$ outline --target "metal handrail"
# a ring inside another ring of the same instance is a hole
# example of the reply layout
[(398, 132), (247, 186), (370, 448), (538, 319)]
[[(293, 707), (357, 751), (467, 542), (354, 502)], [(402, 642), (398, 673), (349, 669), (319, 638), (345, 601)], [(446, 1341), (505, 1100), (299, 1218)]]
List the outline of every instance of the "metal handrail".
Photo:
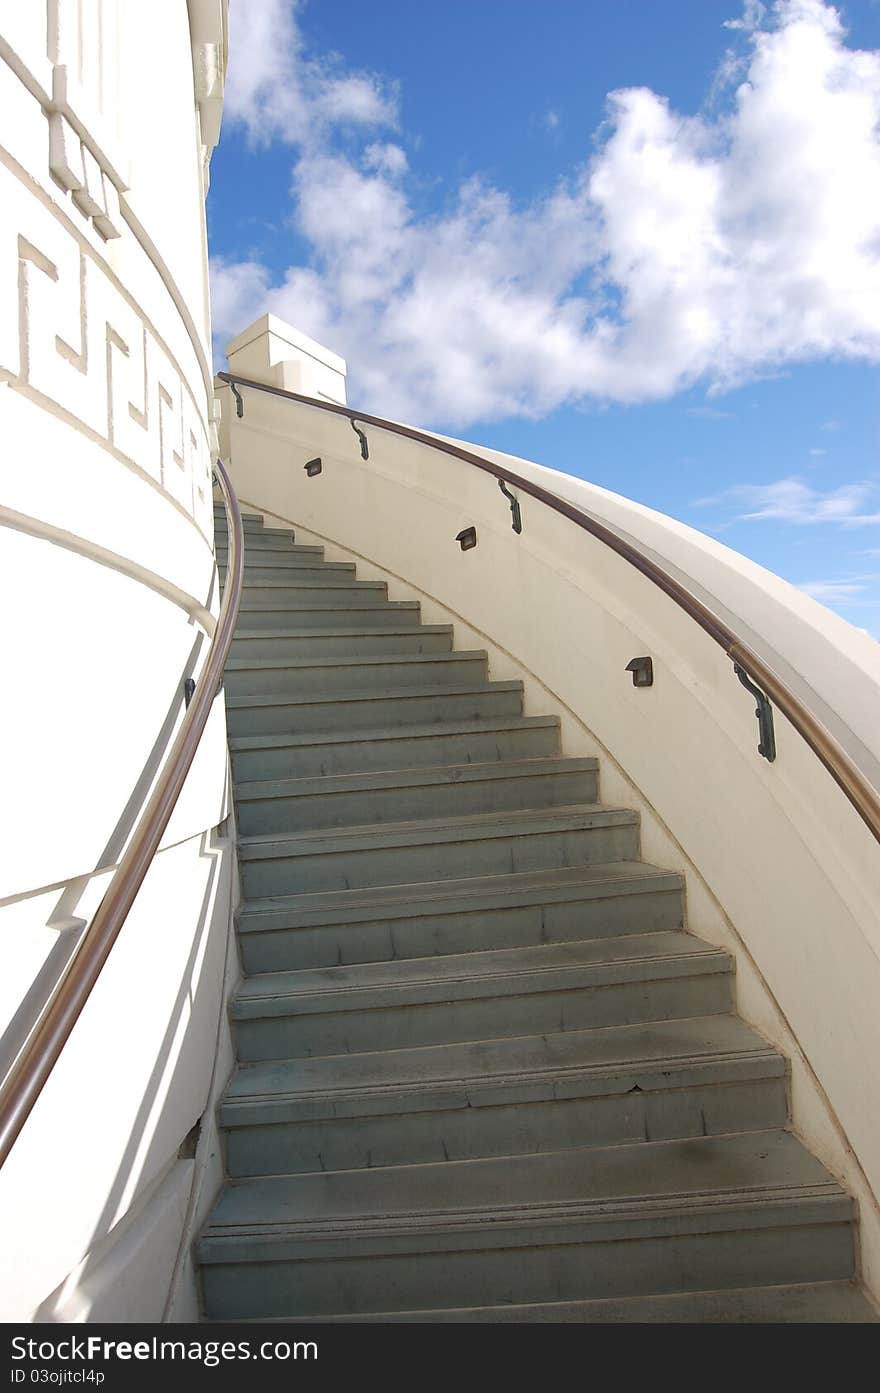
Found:
[(229, 521), (229, 554), (224, 595), (205, 665), (153, 792), (101, 902), (27, 1042), (0, 1089), (0, 1166), (5, 1162), (82, 1011), (121, 930), (160, 843), (196, 753), (222, 679), (223, 670), (235, 628), (241, 595), (243, 572), (243, 527), (238, 502), (224, 465), (218, 460), (214, 465)]
[[(638, 548), (584, 511), (533, 482), (478, 454), (408, 426), (222, 371), (217, 376), (235, 389), (234, 384), (277, 396), (394, 433), (457, 458), (522, 491), (562, 515), (609, 547), (658, 587), (719, 645), (735, 665), (752, 677), (790, 722), (843, 792), (876, 840), (880, 843), (880, 794), (830, 731), (758, 654), (684, 585)], [(244, 410), (238, 393), (238, 415)]]

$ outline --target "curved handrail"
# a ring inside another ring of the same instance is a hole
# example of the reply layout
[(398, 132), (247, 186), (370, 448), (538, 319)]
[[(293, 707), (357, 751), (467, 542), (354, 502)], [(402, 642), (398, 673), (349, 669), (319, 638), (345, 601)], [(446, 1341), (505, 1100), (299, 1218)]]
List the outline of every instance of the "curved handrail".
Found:
[(101, 902), (37, 1024), (0, 1090), (0, 1166), (4, 1163), (76, 1023), (124, 923), (160, 843), (196, 753), (222, 679), (223, 670), (235, 628), (241, 595), (243, 574), (243, 526), (238, 502), (225, 467), (218, 459), (214, 467), (223, 495), (230, 527), (227, 579), (218, 620), (202, 673), (153, 792)]
[(723, 649), (733, 663), (752, 677), (790, 722), (844, 793), (876, 840), (880, 843), (880, 794), (828, 729), (754, 650), (687, 588), (634, 545), (579, 508), (529, 480), (469, 450), (408, 426), (360, 412), (341, 405), (292, 392), (222, 371), (217, 376), (221, 380), (294, 401), (379, 428), (429, 446), (473, 466), (518, 489), (562, 515), (612, 549), (672, 599), (696, 623)]

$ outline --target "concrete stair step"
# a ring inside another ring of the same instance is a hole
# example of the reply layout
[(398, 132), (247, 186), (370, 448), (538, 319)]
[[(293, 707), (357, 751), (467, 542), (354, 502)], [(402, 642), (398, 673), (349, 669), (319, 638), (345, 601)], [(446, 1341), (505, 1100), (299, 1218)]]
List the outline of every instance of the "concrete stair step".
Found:
[(433, 688), (487, 681), (488, 657), (485, 651), (383, 654), (336, 655), (293, 658), (282, 656), (271, 658), (231, 657), (224, 668), (224, 683), (229, 696), (286, 694), (330, 696), (343, 692), (384, 694), (386, 690), (422, 686)]
[(339, 1056), (277, 1061), (238, 1067), (219, 1110), (230, 1176), (340, 1170), (551, 1151), (782, 1127), (786, 1124), (785, 1064), (781, 1056), (732, 1014), (688, 1019)]
[(267, 630), (246, 631), (239, 628), (232, 643), (231, 656), (236, 659), (258, 658), (263, 661), (286, 659), (299, 660), (314, 656), (352, 657), (367, 656), (380, 656), (399, 653), (451, 653), (453, 634), (452, 625), (426, 625), (390, 623), (386, 620), (385, 624), (362, 627), (298, 628), (294, 625)]
[[(378, 599), (387, 600), (387, 586), (385, 581), (357, 581), (351, 571), (332, 571), (327, 560), (312, 568), (299, 563), (288, 566), (264, 566), (256, 556), (252, 561), (245, 561), (244, 583), (249, 600), (265, 598), (267, 592), (272, 592), (272, 598), (277, 599), (279, 591), (288, 591), (287, 599), (295, 599), (309, 591), (308, 599), (323, 599), (323, 591), (340, 599), (361, 599), (367, 595), (376, 595)], [(220, 585), (226, 585), (226, 567), (219, 563)]]
[(381, 691), (346, 692), (332, 696), (318, 694), (283, 697), (275, 694), (235, 696), (226, 691), (227, 731), (233, 736), (344, 731), (372, 730), (398, 724), (404, 726), (455, 721), (483, 720), (495, 716), (520, 716), (522, 709), (522, 683), (518, 681), (490, 682), (481, 681), (452, 685), (415, 687), (411, 686)]
[(386, 886), (311, 894), (297, 894), (245, 901), (238, 912), (239, 945), (245, 970), (252, 973), (430, 956), (640, 933), (677, 930), (683, 928), (683, 901), (681, 877), (641, 862), (624, 861), (505, 875), (447, 880), (439, 884)]
[(227, 1319), (483, 1307), (489, 1292), (495, 1305), (590, 1300), (823, 1281), (853, 1280), (852, 1201), (789, 1132), (778, 1130), (444, 1163), (237, 1180), (223, 1190), (198, 1247), (208, 1317)]
[(406, 726), (400, 724), (379, 729), (290, 735), (281, 734), (231, 738), (229, 742), (236, 782), (299, 776), (305, 777), (410, 768), (457, 763), (556, 756), (559, 752), (559, 720), (555, 717), (502, 716), (480, 720)]
[(236, 805), (239, 829), (244, 835), (325, 828), (481, 812), (539, 808), (597, 802), (598, 761), (591, 758), (560, 758), (502, 761), (393, 771), (236, 783)]
[[(244, 530), (260, 532), (264, 531), (264, 521), (262, 516), (243, 512), (242, 519)], [(214, 506), (214, 521), (215, 531), (221, 531), (228, 535), (227, 516), (225, 508)]]
[[(265, 553), (253, 553), (245, 556), (243, 571), (243, 585), (259, 586), (280, 578), (285, 581), (292, 580), (301, 583), (333, 588), (337, 586), (350, 586), (356, 583), (353, 571), (345, 569), (343, 563), (329, 563), (303, 556), (278, 565), (265, 563)], [(226, 576), (226, 560), (218, 557), (217, 562), (221, 586), (225, 586)]]
[[(246, 547), (265, 548), (272, 550), (290, 547), (294, 542), (294, 533), (291, 529), (275, 528), (245, 524)], [(215, 541), (218, 548), (228, 549), (229, 531), (223, 522), (215, 522)], [(313, 543), (294, 547), (297, 551), (310, 550), (323, 556), (324, 548)]]
[[(314, 576), (331, 575), (346, 575), (352, 582), (356, 573), (354, 564), (345, 562), (329, 562), (323, 559), (323, 549), (290, 545), (276, 550), (251, 547), (245, 545), (244, 568), (248, 578), (256, 578), (266, 571), (270, 579), (285, 579), (289, 573), (303, 571)], [(228, 563), (228, 551), (219, 547), (215, 553), (218, 568), (224, 576)]]
[(420, 628), (418, 603), (381, 601), (373, 598), (351, 600), (347, 603), (296, 603), (296, 594), (290, 602), (283, 597), (253, 603), (248, 592), (244, 592), (239, 613), (237, 636), (277, 629), (308, 632), (314, 629), (325, 631), (331, 628), (360, 631), (392, 625), (404, 630)]
[(585, 804), (541, 810), (524, 810), (402, 822), (288, 834), (268, 834), (241, 838), (239, 846), (243, 890), (246, 898), (263, 898), (269, 895), (352, 889), (362, 886), (433, 882), (451, 877), (480, 876), (620, 860), (632, 860), (638, 857), (638, 816), (630, 810)]
[[(245, 579), (249, 582), (264, 578), (270, 581), (286, 581), (290, 577), (291, 584), (298, 585), (301, 579), (326, 576), (326, 585), (366, 585), (366, 581), (355, 581), (355, 568), (346, 561), (326, 561), (312, 552), (299, 552), (291, 546), (280, 553), (245, 545)], [(229, 553), (222, 549), (216, 551), (217, 569), (225, 580)]]
[(243, 582), (242, 605), (257, 607), (277, 604), (286, 609), (311, 608), (317, 605), (331, 609), (345, 610), (350, 604), (384, 606), (389, 603), (387, 599), (387, 586), (380, 582), (352, 581), (348, 576), (322, 572), (317, 578), (301, 571), (284, 571), (281, 582), (270, 575), (257, 581), (246, 575)]
[(245, 979), (230, 1006), (240, 1061), (299, 1058), (317, 1054), (342, 1054), (567, 1031), (728, 1012), (731, 1006), (731, 961), (726, 953), (681, 931), (536, 945), (528, 947), (262, 974)]
[[(667, 1324), (726, 1323), (759, 1324), (876, 1323), (880, 1315), (855, 1281), (822, 1282), (780, 1285), (589, 1300), (410, 1311), (334, 1315), (322, 1314), (321, 1323), (526, 1323)], [(290, 1318), (292, 1323), (312, 1323), (312, 1316)]]

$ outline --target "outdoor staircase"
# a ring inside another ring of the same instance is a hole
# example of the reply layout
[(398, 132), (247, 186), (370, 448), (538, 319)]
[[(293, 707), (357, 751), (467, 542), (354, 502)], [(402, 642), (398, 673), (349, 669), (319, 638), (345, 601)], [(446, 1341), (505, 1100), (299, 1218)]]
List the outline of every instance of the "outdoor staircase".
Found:
[[(237, 925), (245, 979), (231, 1007), (239, 1060), (220, 1109), (229, 1177), (198, 1244), (206, 1318), (366, 1321), (866, 1321), (877, 1317), (854, 1282), (854, 1202), (787, 1128), (786, 1061), (735, 1015), (731, 959), (684, 929), (682, 878), (640, 860), (638, 815), (600, 803), (596, 760), (561, 756), (558, 719), (523, 715), (521, 683), (488, 680), (486, 652), (455, 652), (451, 625), (421, 625), (417, 603), (389, 603), (384, 583), (357, 581), (354, 565), (325, 562), (322, 550), (247, 518), (244, 597), (225, 684), (244, 898)], [(223, 509), (217, 517), (218, 563), (225, 566)]]

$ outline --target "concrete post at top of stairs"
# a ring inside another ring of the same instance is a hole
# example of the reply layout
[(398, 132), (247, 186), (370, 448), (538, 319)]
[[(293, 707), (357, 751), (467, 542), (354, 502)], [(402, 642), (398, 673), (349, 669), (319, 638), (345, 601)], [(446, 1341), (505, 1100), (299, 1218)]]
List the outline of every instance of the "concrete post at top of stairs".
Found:
[(234, 338), (227, 346), (226, 351), (230, 372), (286, 390), (340, 404), (346, 403), (346, 364), (344, 359), (272, 314), (265, 314)]

